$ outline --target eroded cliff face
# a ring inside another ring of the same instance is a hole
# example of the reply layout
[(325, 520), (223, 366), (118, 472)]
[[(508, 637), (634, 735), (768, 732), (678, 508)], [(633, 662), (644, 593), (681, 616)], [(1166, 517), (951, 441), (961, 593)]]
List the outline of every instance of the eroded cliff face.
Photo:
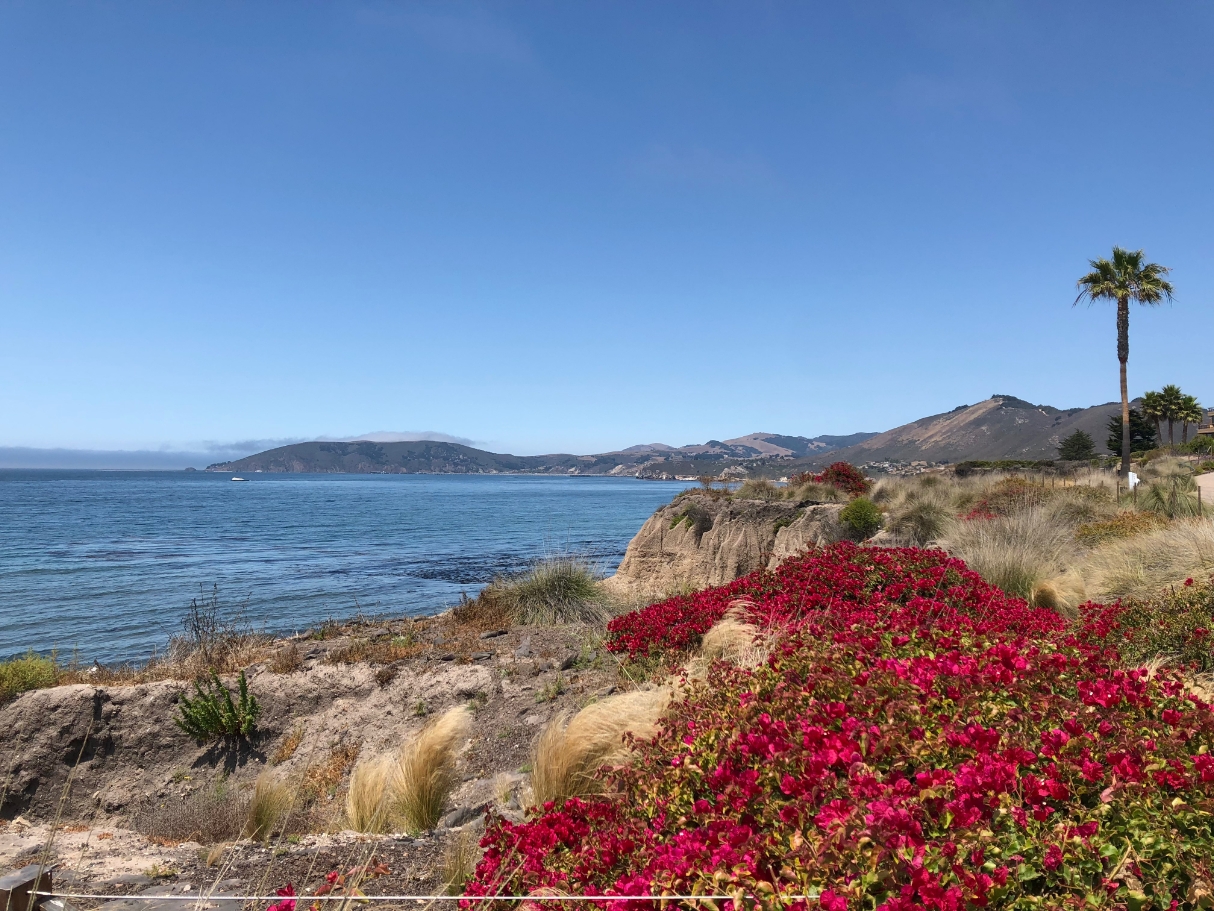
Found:
[(808, 505), (788, 501), (728, 500), (695, 493), (684, 495), (659, 509), (643, 526), (631, 542), (616, 574), (605, 581), (611, 592), (627, 599), (659, 596), (685, 589), (721, 585), (763, 566), (773, 568), (786, 558), (811, 546), (827, 544), (840, 538), (837, 519), (842, 504)]

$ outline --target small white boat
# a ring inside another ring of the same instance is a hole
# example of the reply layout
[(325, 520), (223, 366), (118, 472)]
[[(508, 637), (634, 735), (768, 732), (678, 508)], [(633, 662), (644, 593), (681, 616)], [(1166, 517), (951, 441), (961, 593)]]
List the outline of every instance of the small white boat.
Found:
[(241, 477), (235, 477), (235, 476), (231, 478), (231, 481), (236, 482), (247, 482), (247, 479), (245, 479)]

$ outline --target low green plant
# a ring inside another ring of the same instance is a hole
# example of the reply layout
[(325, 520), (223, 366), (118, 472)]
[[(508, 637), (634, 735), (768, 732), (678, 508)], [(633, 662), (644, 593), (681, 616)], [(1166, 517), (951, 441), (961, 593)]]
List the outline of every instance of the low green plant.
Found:
[(236, 696), (223, 685), (215, 671), (211, 671), (209, 680), (194, 682), (196, 697), (192, 699), (183, 694), (174, 721), (183, 732), (201, 742), (226, 738), (248, 738), (255, 732), (260, 706), (250, 693), (244, 671), (239, 672)]
[(552, 682), (546, 685), (537, 693), (535, 698), (537, 703), (549, 702), (554, 700), (565, 691), (565, 682), (559, 672)]
[(805, 512), (804, 507), (796, 510), (793, 514), (778, 519), (774, 524), (774, 532), (778, 534), (780, 530), (793, 524), (803, 516)]
[(0, 704), (6, 702), (17, 695), (27, 691), (55, 686), (58, 681), (58, 667), (54, 656), (40, 656), (31, 650), (25, 655), (0, 662)]
[(880, 528), (882, 523), (882, 513), (879, 507), (866, 497), (861, 496), (854, 499), (839, 512), (839, 524), (853, 536), (861, 540), (872, 537)]
[(1214, 669), (1214, 646), (1209, 632), (1214, 628), (1214, 583), (1194, 583), (1191, 579), (1155, 598), (1141, 600), (1129, 599), (1118, 619), (1126, 632), (1126, 645), (1122, 650), (1122, 656), (1132, 663), (1164, 659), (1199, 672), (1208, 673)]
[(694, 502), (672, 519), (670, 526), (672, 530), (685, 522), (696, 535), (697, 540), (713, 527), (713, 519), (706, 509), (699, 504)]

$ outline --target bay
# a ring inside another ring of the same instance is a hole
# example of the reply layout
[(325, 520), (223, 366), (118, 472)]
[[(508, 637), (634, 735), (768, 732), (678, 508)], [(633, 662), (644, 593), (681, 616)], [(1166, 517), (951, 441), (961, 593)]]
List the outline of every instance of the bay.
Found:
[(570, 553), (588, 557), (605, 573), (615, 570), (630, 539), (653, 512), (687, 484), (608, 478), (495, 475), (342, 475), (252, 474), (244, 484), (219, 473), (0, 470), (0, 658), (31, 650), (76, 653), (79, 661), (144, 661), (176, 634), (191, 598), (216, 591), (225, 611), (243, 607), (247, 621), (274, 633), (287, 633), (358, 614), (422, 615), (436, 612), (477, 591), (498, 573), (517, 571), (539, 557)]

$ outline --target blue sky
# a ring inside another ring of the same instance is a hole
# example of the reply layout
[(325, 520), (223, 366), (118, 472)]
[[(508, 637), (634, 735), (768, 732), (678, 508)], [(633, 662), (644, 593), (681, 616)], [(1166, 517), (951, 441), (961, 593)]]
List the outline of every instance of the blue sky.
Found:
[(433, 428), (502, 452), (600, 451), (642, 442), (690, 443), (760, 430), (802, 435), (878, 430), (1003, 392), (1062, 407), (1106, 402), (1118, 396), (1112, 309), (1070, 307), (1087, 260), (1122, 244), (1174, 268), (1177, 303), (1131, 316), (1131, 392), (1173, 383), (1214, 402), (1214, 7), (1208, 4), (1028, 3), (104, 3), (11, 2), (0, 5), (0, 446), (154, 450)]

